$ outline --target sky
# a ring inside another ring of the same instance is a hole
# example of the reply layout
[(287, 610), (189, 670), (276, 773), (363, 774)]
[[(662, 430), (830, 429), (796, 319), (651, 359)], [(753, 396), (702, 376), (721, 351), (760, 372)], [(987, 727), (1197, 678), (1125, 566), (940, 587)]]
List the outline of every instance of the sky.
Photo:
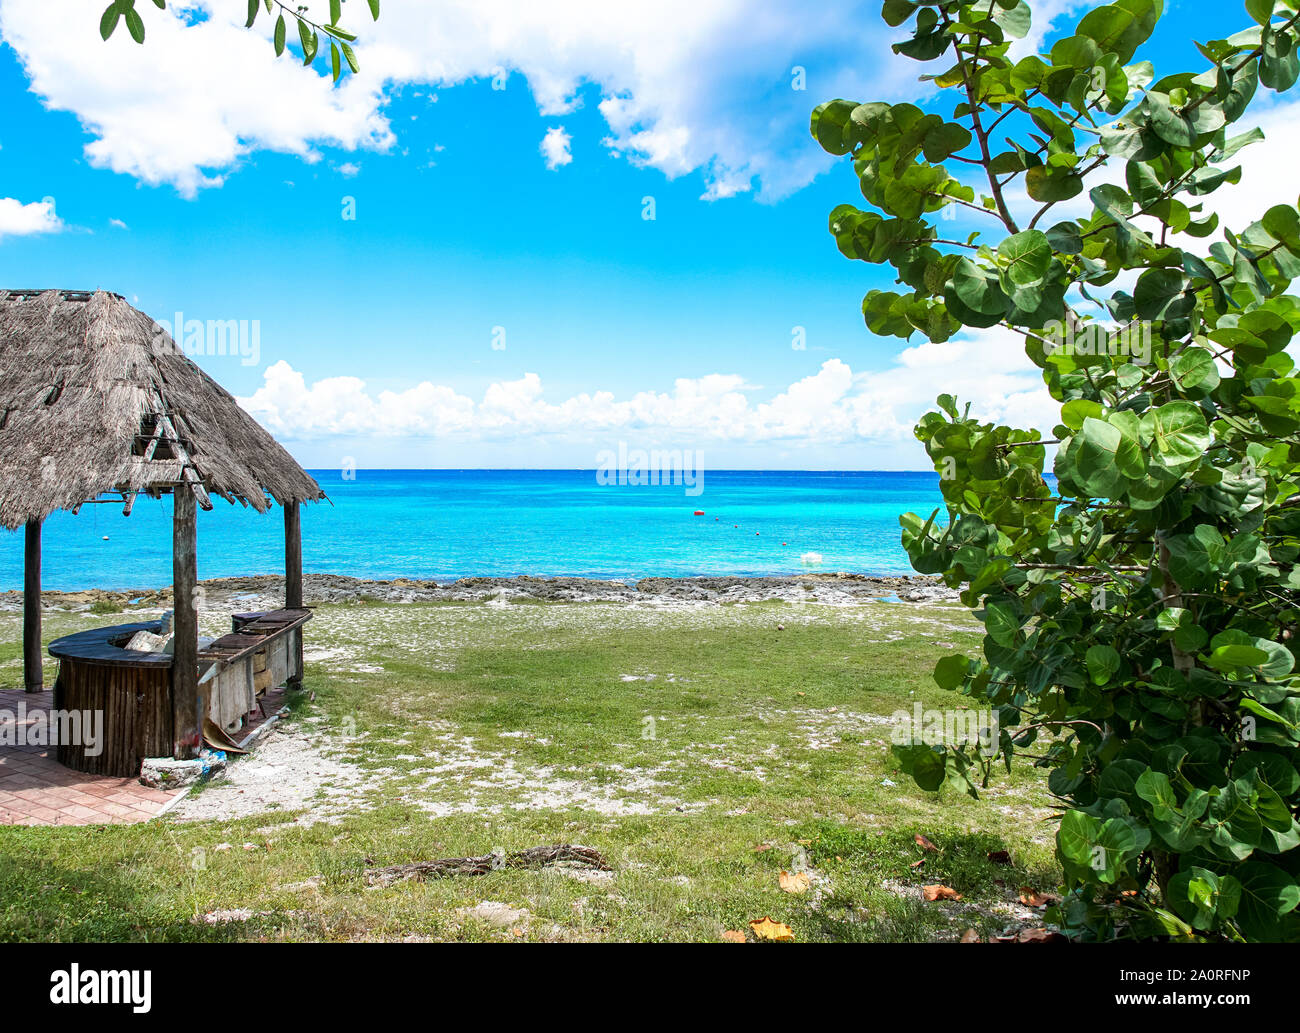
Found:
[[(274, 58), (268, 17), (246, 30), (241, 0), (138, 5), (148, 33), (141, 47), (121, 29), (106, 43), (97, 31), (104, 0), (0, 0), (0, 286), (109, 289), (194, 340), (197, 360), (309, 468), (594, 468), (607, 448), (683, 449), (713, 469), (924, 469), (928, 463), (910, 428), (941, 390), (956, 393), (984, 417), (1024, 427), (1053, 425), (1051, 401), (1015, 338), (996, 329), (961, 335), (945, 345), (873, 337), (859, 311), (866, 290), (891, 286), (889, 273), (840, 257), (826, 226), (832, 207), (861, 200), (848, 161), (824, 155), (807, 133), (810, 109), (830, 97), (933, 103), (918, 64), (892, 55), (878, 2), (780, 0), (386, 0), (375, 24), (360, 0), (346, 0), (342, 23), (356, 33), (361, 72), (331, 88), (326, 65)], [(1215, 196), (1215, 208), (1241, 228), (1275, 202), (1296, 203), (1295, 102), (1260, 94), (1256, 118), (1269, 139), (1247, 151), (1244, 182)], [(1226, 36), (1250, 23), (1240, 1), (1174, 0), (1144, 55), (1164, 72), (1205, 67), (1191, 40)], [(1037, 20), (1024, 52), (1069, 32), (1090, 3), (1032, 0)], [(224, 350), (208, 324), (245, 328)]]

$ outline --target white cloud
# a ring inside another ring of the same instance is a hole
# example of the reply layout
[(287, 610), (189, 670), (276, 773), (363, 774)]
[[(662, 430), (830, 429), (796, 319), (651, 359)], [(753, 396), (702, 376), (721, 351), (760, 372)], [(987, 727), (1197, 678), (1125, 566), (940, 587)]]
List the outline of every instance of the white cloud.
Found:
[(35, 89), (51, 109), (72, 111), (95, 138), (85, 149), (91, 164), (129, 174), (149, 184), (171, 183), (187, 197), (200, 188), (219, 184), (226, 172), (251, 150), (264, 149), (293, 153), (314, 161), (318, 143), (347, 147), (385, 147), (393, 141), (386, 121), (378, 113), (379, 83), (350, 80), (332, 91), (327, 77), (310, 73), (290, 59), (275, 60), (268, 40), (245, 29), (232, 4), (172, 3), (164, 12), (145, 4), (146, 42), (141, 48), (121, 27), (107, 43), (98, 35), (100, 0), (74, 0), (53, 4), (38, 0), (7, 0), (0, 10), (0, 35), (15, 49)]
[(571, 144), (571, 136), (565, 130), (563, 126), (548, 128), (540, 146), (540, 151), (545, 159), (546, 167), (550, 170), (555, 170), (561, 166), (572, 163)]
[(913, 446), (911, 427), (942, 389), (974, 403), (973, 412), (981, 418), (1042, 429), (1055, 425), (1057, 410), (1015, 334), (997, 329), (974, 332), (942, 345), (925, 343), (903, 350), (888, 370), (855, 372), (842, 359), (829, 359), (817, 370), (764, 401), (750, 398), (759, 391), (738, 374), (720, 374), (676, 380), (670, 392), (642, 391), (621, 399), (606, 390), (578, 394), (558, 402), (547, 401), (540, 375), (531, 372), (518, 379), (490, 384), (479, 402), (450, 388), (425, 381), (404, 391), (371, 393), (361, 379), (348, 376), (327, 378), (308, 385), (303, 375), (281, 360), (266, 370), (262, 387), (239, 402), (274, 434), (292, 440), (348, 436), (368, 438), (449, 438), (461, 441), (534, 441), (546, 437), (569, 441), (619, 434), (676, 439), (701, 447), (705, 441), (745, 444), (768, 442), (800, 446), (871, 442)]
[(86, 147), (90, 162), (152, 183), (173, 183), (184, 195), (217, 184), (251, 152), (270, 149), (315, 160), (319, 146), (389, 149), (396, 141), (384, 109), (391, 89), (409, 84), (439, 89), (509, 71), (508, 89), (526, 81), (543, 116), (575, 111), (583, 85), (595, 87), (610, 151), (674, 177), (701, 170), (707, 197), (723, 197), (758, 187), (762, 197), (778, 198), (806, 184), (833, 161), (809, 143), (806, 120), (815, 103), (838, 95), (863, 99), (915, 93), (916, 67), (887, 53), (891, 34), (879, 19), (877, 0), (831, 0), (811, 8), (797, 0), (628, 0), (614, 5), (605, 0), (450, 0), (387, 6), (376, 24), (362, 12), (347, 17), (362, 35), (357, 48), (363, 71), (331, 90), (328, 78), (272, 54), (269, 17), (260, 18), (254, 31), (243, 28), (243, 5), (211, 0), (181, 0), (160, 11), (145, 5), (146, 43), (140, 48), (121, 30), (105, 44), (96, 32), (104, 0), (5, 0), (0, 10), (0, 35), (16, 50), (38, 95), (53, 109), (72, 111), (95, 139)]
[(128, 225), (123, 220), (116, 218), (112, 218), (108, 221), (110, 226), (117, 229), (129, 230)]
[(7, 236), (17, 236), (59, 232), (63, 227), (63, 223), (57, 215), (52, 201), (44, 200), (25, 204), (15, 198), (0, 198), (0, 238)]
[(1299, 186), (1295, 172), (1300, 164), (1300, 139), (1295, 131), (1300, 116), (1300, 100), (1279, 102), (1271, 99), (1275, 96), (1261, 87), (1254, 107), (1242, 121), (1233, 126), (1230, 135), (1237, 135), (1257, 126), (1264, 131), (1265, 139), (1240, 151), (1225, 167), (1241, 164), (1243, 176), (1238, 184), (1221, 186), (1214, 194), (1205, 199), (1206, 209), (1202, 217), (1213, 211), (1220, 215), (1220, 226), (1240, 232), (1263, 215), (1270, 207), (1280, 204), (1296, 206)]
[(336, 171), (342, 176), (346, 178), (352, 178), (360, 174), (361, 168), (358, 163), (350, 162), (339, 164)]

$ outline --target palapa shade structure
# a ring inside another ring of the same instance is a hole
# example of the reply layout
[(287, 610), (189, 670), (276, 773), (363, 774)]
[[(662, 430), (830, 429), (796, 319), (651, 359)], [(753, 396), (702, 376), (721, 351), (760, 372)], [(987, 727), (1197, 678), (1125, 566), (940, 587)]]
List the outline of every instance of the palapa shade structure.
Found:
[(26, 528), (24, 653), (27, 690), (42, 690), (40, 626), (40, 532), (42, 521), (55, 510), (77, 510), (109, 493), (119, 493), (127, 514), (138, 495), (174, 494), (174, 699), (176, 703), (178, 752), (197, 750), (197, 619), (194, 611), (195, 559), (195, 505), (210, 510), (213, 494), (265, 513), (273, 500), (284, 507), (286, 535), (286, 608), (302, 608), (299, 503), (326, 498), (319, 485), (232, 397), (190, 359), (158, 324), (114, 294), (102, 292), (0, 290), (0, 524), (9, 529)]

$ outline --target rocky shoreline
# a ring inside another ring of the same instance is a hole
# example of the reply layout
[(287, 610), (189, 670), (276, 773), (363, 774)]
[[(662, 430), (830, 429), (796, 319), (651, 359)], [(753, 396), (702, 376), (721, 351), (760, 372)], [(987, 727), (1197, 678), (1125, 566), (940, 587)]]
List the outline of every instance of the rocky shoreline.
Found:
[[(402, 603), (411, 602), (609, 602), (679, 604), (752, 602), (769, 600), (847, 604), (874, 599), (919, 602), (955, 599), (958, 594), (935, 579), (918, 576), (878, 576), (843, 573), (812, 573), (795, 575), (754, 577), (718, 576), (647, 578), (632, 582), (565, 577), (469, 577), (450, 582), (411, 579), (371, 580), (332, 574), (304, 574), (304, 599), (307, 605), (354, 602)], [(201, 582), (203, 608), (272, 609), (283, 603), (283, 577), (276, 575), (211, 579)], [(120, 591), (88, 590), (71, 592), (45, 591), (43, 606), (75, 611), (168, 608), (171, 603), (171, 588)], [(21, 591), (0, 592), (0, 612), (22, 609)]]

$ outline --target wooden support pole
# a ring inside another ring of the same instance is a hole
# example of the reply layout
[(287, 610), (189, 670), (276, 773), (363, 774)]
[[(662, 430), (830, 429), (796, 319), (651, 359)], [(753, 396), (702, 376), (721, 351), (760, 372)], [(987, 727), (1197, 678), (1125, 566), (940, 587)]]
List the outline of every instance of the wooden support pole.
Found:
[(173, 754), (178, 759), (192, 759), (200, 753), (203, 706), (198, 683), (198, 628), (196, 602), (197, 572), (195, 495), (190, 485), (180, 485), (173, 491), (173, 592), (174, 598), (172, 688), (173, 722)]
[[(297, 500), (289, 500), (284, 505), (285, 539), (285, 609), (303, 609), (302, 562), (302, 552), (300, 504)], [(296, 656), (292, 671), (288, 680), (288, 687), (295, 690), (301, 688), (303, 668), (302, 631), (300, 627), (294, 634)]]
[(25, 528), (24, 583), (24, 610), (23, 641), (25, 690), (30, 693), (43, 692), (43, 667), (41, 593), (41, 520), (28, 521)]

